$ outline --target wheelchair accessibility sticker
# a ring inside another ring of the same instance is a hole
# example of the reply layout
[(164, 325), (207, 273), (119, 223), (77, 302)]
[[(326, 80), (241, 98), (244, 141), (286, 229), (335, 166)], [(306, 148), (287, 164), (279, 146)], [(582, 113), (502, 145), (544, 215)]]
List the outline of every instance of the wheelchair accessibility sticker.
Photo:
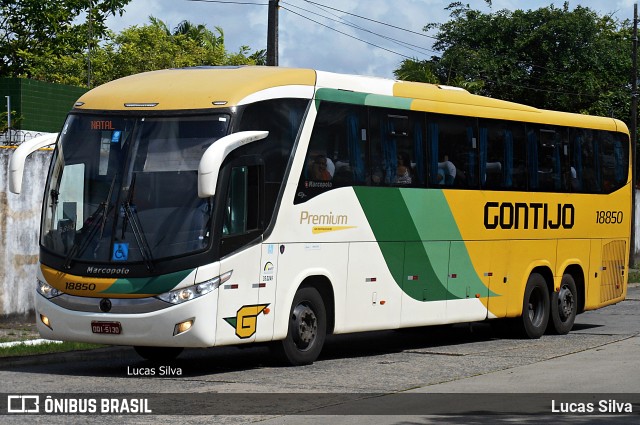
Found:
[(129, 243), (114, 243), (113, 250), (112, 261), (124, 261), (128, 260), (129, 247)]

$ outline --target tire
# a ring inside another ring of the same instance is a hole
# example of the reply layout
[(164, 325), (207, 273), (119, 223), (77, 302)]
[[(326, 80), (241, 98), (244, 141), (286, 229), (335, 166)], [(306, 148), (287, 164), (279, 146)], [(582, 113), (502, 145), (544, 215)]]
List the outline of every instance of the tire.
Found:
[(319, 356), (325, 341), (327, 323), (325, 306), (322, 298), (316, 289), (311, 287), (306, 287), (298, 290), (292, 304), (289, 317), (288, 332), (286, 338), (274, 346), (275, 354), (281, 362), (289, 365), (296, 366), (312, 364)]
[(172, 360), (178, 357), (181, 353), (183, 351), (183, 347), (165, 347), (143, 346), (135, 346), (134, 349), (138, 355), (147, 360), (155, 362), (159, 361), (163, 361)]
[(561, 281), (559, 292), (554, 292), (551, 297), (551, 319), (548, 326), (551, 332), (561, 335), (567, 334), (572, 329), (577, 313), (577, 291), (575, 282), (572, 276), (568, 274), (564, 274)]
[(522, 328), (522, 335), (527, 338), (532, 339), (538, 339), (544, 334), (549, 320), (550, 304), (548, 289), (544, 277), (537, 273), (532, 273), (529, 277), (525, 290), (523, 299)]

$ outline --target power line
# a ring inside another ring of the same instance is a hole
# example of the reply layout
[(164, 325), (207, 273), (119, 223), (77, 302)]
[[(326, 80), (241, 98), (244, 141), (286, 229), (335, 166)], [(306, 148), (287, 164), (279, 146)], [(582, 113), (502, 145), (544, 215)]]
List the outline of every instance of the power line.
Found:
[(331, 12), (325, 11), (327, 13), (338, 18), (339, 20), (334, 19), (325, 15), (312, 11), (290, 3), (283, 1), (280, 3), (286, 4), (297, 9), (304, 11), (313, 15), (318, 16), (333, 22), (353, 28), (357, 30), (363, 31), (392, 42), (400, 46), (416, 52), (425, 55), (427, 51), (434, 53), (436, 52), (434, 50), (410, 43), (388, 36), (383, 35), (375, 32), (346, 20), (338, 15)]
[[(326, 12), (345, 22), (338, 21), (329, 17), (281, 0), (280, 4), (286, 4), (292, 7), (322, 18), (386, 39), (416, 52), (424, 55), (424, 50), (436, 53), (436, 51), (406, 42), (390, 37), (382, 35), (350, 22), (335, 14), (325, 10)], [(411, 60), (417, 59), (384, 47), (339, 30), (283, 6), (280, 6), (280, 8), (309, 21), (333, 31), (371, 46)], [(311, 0), (301, 0), (322, 9), (328, 9), (385, 26), (417, 35), (437, 40), (437, 37), (403, 28), (387, 23), (328, 6)], [(489, 79), (484, 79), (485, 82), (496, 84), (503, 84), (521, 89), (558, 94), (591, 97), (595, 96), (584, 93), (575, 93), (549, 89), (545, 89), (538, 87), (529, 87), (506, 82), (498, 83)], [(268, 3), (263, 3), (223, 0), (188, 0), (186, 1), (243, 5), (251, 5), (268, 6)], [(522, 65), (565, 74), (570, 74), (570, 71), (553, 69), (532, 63), (521, 62)], [(412, 48), (422, 49), (423, 51), (418, 51)]]
[(333, 10), (352, 16), (386, 26), (399, 30), (407, 32), (428, 38), (437, 39), (436, 37), (427, 34), (414, 31), (387, 23), (355, 14), (335, 8), (318, 3), (313, 1), (307, 0), (302, 0), (308, 3), (313, 4), (320, 7)]
[(281, 6), (282, 9), (287, 11), (293, 14), (308, 20), (331, 30), (364, 43), (372, 46), (403, 57), (409, 59), (414, 59), (414, 58), (381, 46), (375, 44), (359, 38), (352, 35), (336, 29), (308, 17), (291, 10), (283, 6)]
[(251, 5), (268, 6), (268, 4), (267, 3), (245, 2), (238, 1), (222, 0), (188, 0), (186, 1), (196, 2), (217, 3), (225, 4), (246, 5)]

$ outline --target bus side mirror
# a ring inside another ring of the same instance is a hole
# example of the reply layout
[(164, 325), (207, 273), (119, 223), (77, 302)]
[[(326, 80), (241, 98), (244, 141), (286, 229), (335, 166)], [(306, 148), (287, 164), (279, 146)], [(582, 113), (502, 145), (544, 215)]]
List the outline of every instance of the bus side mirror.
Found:
[(38, 149), (55, 144), (59, 133), (57, 133), (40, 136), (20, 144), (11, 157), (9, 161), (9, 190), (15, 194), (21, 194), (22, 183), (24, 171), (24, 165), (27, 157)]
[(215, 195), (217, 182), (220, 169), (224, 160), (230, 152), (246, 144), (266, 138), (270, 132), (266, 131), (244, 131), (242, 132), (234, 133), (226, 136), (214, 142), (204, 153), (200, 161), (198, 171), (198, 197), (205, 198)]

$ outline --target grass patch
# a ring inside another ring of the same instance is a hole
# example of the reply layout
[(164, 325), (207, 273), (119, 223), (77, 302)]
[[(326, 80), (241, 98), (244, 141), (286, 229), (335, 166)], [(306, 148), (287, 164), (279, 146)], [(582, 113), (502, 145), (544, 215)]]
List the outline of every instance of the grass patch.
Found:
[(87, 350), (95, 349), (105, 347), (105, 345), (93, 344), (88, 343), (70, 342), (54, 343), (56, 342), (48, 342), (38, 345), (25, 345), (23, 344), (10, 347), (4, 347), (0, 348), (0, 358), (46, 354), (61, 352)]
[(628, 282), (633, 283), (640, 283), (640, 270), (632, 269), (633, 270), (629, 270), (628, 281)]

